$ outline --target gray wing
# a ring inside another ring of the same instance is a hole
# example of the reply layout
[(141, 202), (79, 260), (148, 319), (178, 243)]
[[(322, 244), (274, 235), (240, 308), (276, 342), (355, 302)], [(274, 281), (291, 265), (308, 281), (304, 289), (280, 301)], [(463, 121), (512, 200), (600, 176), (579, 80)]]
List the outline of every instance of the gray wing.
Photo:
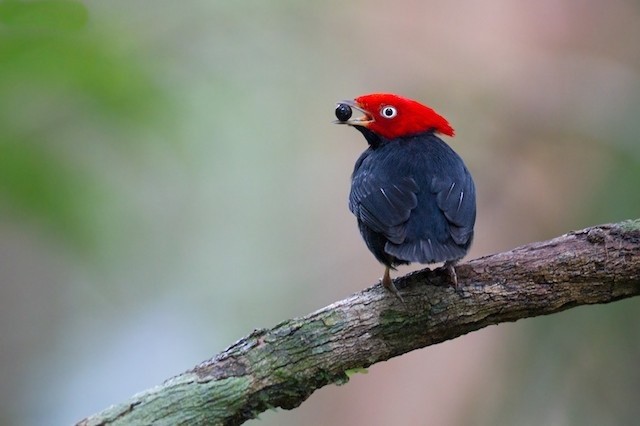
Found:
[(349, 199), (349, 207), (352, 213), (364, 224), (372, 230), (382, 234), (391, 242), (399, 244), (405, 240), (406, 234), (406, 223), (412, 211), (418, 205), (417, 195), (419, 188), (413, 178), (402, 178), (393, 183), (383, 182), (369, 174), (354, 178)]
[(450, 225), (450, 233), (452, 238), (457, 244), (462, 245), (467, 244), (473, 236), (473, 231), (476, 215), (476, 196), (474, 183), (467, 169), (463, 168), (463, 173), (455, 178), (433, 178), (431, 184), (431, 190), (436, 196), (437, 205), (441, 209)]

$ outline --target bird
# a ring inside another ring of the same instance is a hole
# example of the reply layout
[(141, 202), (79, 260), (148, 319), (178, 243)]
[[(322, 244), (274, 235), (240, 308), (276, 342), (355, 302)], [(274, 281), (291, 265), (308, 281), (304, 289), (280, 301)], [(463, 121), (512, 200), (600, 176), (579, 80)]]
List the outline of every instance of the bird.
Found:
[[(473, 241), (476, 212), (476, 190), (472, 176), (461, 158), (439, 135), (454, 137), (454, 130), (447, 120), (431, 108), (414, 100), (391, 93), (372, 93), (336, 103), (336, 123), (355, 127), (364, 137), (369, 146), (356, 161), (351, 178), (351, 187), (349, 195), (349, 209), (356, 217), (359, 230), (368, 248), (385, 269), (381, 284), (404, 303), (390, 276), (390, 270), (395, 270), (396, 266), (413, 263), (430, 264), (444, 262), (442, 267), (448, 273), (451, 283), (457, 290), (458, 284), (455, 264), (466, 255)], [(362, 116), (353, 117), (353, 110), (358, 111)]]

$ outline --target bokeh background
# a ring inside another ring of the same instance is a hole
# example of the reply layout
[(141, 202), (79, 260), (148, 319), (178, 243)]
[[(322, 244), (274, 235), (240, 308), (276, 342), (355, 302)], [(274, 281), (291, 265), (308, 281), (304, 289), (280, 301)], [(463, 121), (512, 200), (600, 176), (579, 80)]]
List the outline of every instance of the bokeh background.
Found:
[[(292, 1), (53, 1), (0, 1), (0, 424), (13, 425), (69, 424), (192, 367), (256, 328), (269, 327), (286, 318), (304, 315), (376, 282), (383, 271), (364, 246), (346, 204), (351, 168), (366, 144), (358, 132), (331, 124), (335, 102), (373, 91), (392, 91), (426, 102), (448, 118), (458, 133), (449, 143), (462, 155), (476, 179), (479, 201), (476, 239), (470, 258), (596, 224), (640, 216), (640, 6), (637, 1), (575, 2), (564, 0), (529, 2), (397, 1), (306, 2)], [(571, 425), (634, 424), (640, 416), (640, 300), (626, 300), (608, 306), (582, 307), (552, 316), (495, 326), (373, 366), (343, 386), (325, 386), (294, 411), (271, 410), (249, 425)]]

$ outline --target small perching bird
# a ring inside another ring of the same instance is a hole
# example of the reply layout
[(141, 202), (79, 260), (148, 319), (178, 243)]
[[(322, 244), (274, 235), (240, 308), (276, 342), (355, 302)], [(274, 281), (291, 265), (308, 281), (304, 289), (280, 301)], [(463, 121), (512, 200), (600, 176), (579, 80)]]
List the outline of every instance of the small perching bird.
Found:
[[(353, 126), (362, 133), (369, 145), (357, 161), (352, 176), (352, 183), (348, 207), (356, 217), (361, 234), (368, 248), (385, 267), (382, 284), (402, 300), (390, 277), (390, 270), (399, 265), (415, 262), (426, 264), (443, 262), (453, 284), (457, 287), (457, 277), (454, 266), (468, 251), (472, 242), (476, 215), (476, 202), (474, 182), (463, 161), (437, 134), (453, 136), (454, 130), (445, 119), (432, 109), (413, 100), (396, 95), (375, 93), (358, 97), (353, 100), (338, 103), (335, 123)], [(364, 115), (352, 119), (352, 108)]]

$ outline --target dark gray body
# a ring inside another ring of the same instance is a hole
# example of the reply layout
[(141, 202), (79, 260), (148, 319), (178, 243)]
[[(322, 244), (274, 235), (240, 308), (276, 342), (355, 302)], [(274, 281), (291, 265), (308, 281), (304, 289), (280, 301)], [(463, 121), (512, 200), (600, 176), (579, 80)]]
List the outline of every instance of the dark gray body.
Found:
[(352, 177), (352, 185), (349, 200), (349, 208), (357, 218), (360, 231), (369, 249), (380, 262), (390, 267), (413, 262), (428, 264), (447, 261), (451, 262), (463, 258), (471, 246), (476, 215), (476, 198), (474, 182), (462, 159), (443, 141), (431, 131), (388, 141), (362, 127), (356, 127), (365, 136), (370, 146), (360, 157), (356, 163)]

